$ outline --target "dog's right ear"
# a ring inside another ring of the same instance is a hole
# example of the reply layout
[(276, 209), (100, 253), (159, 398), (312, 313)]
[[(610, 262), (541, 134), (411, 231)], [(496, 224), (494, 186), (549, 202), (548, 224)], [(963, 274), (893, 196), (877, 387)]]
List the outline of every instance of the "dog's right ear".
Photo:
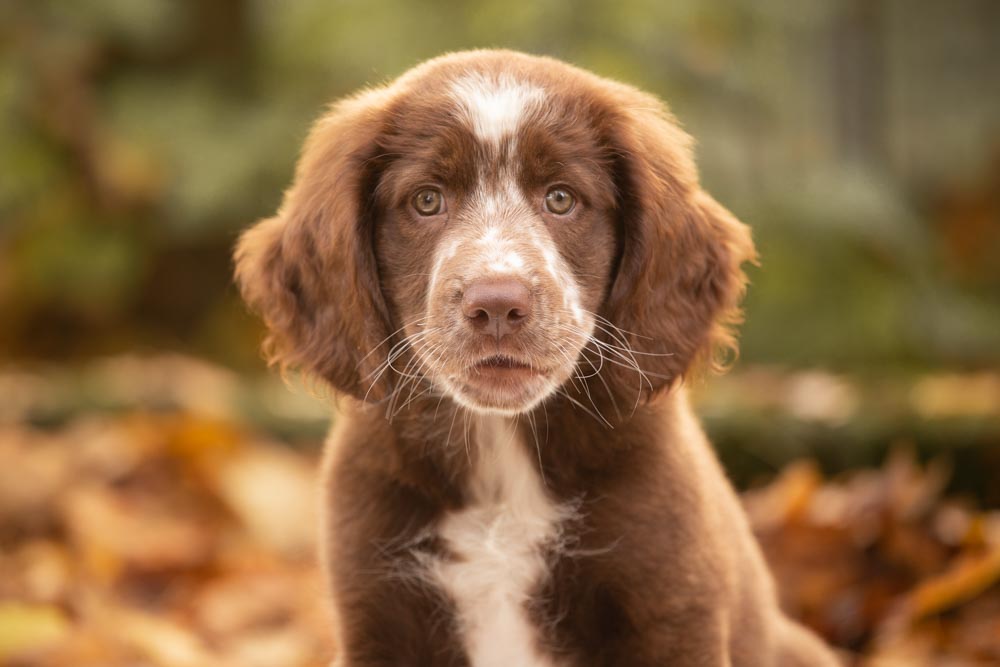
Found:
[(390, 100), (385, 89), (376, 89), (338, 103), (314, 125), (297, 166), (295, 180), (276, 216), (261, 221), (241, 235), (235, 253), (236, 279), (245, 300), (264, 320), (269, 332), (263, 348), (269, 362), (283, 368), (296, 368), (327, 381), (339, 391), (361, 398), (377, 399), (389, 394), (389, 373), (376, 380), (379, 365), (387, 356), (378, 350), (390, 333), (389, 316), (379, 286), (372, 240), (372, 195), (378, 177), (377, 144)]

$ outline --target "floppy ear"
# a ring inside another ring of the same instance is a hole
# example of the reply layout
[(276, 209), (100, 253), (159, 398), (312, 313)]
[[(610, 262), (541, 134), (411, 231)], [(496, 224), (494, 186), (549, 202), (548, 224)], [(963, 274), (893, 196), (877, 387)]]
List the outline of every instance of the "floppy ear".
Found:
[(648, 379), (642, 381), (634, 372), (618, 367), (613, 370), (633, 393), (641, 381), (643, 398), (647, 398), (685, 375), (699, 360), (719, 368), (722, 357), (736, 353), (734, 326), (742, 320), (739, 306), (747, 281), (740, 265), (756, 258), (749, 229), (700, 188), (691, 154), (691, 141), (657, 99), (634, 90), (625, 91), (628, 95), (612, 139), (617, 157), (616, 173), (623, 235), (622, 254), (608, 302), (608, 316), (624, 333)]
[(372, 243), (371, 196), (378, 174), (373, 160), (387, 101), (384, 90), (374, 90), (337, 104), (313, 126), (297, 167), (295, 180), (276, 216), (263, 220), (242, 234), (235, 251), (236, 279), (246, 303), (264, 319), (269, 331), (264, 347), (270, 363), (297, 368), (323, 379), (341, 391), (360, 398), (385, 396), (387, 378), (372, 388), (373, 372), (385, 355), (371, 354), (388, 335), (388, 314), (380, 291)]

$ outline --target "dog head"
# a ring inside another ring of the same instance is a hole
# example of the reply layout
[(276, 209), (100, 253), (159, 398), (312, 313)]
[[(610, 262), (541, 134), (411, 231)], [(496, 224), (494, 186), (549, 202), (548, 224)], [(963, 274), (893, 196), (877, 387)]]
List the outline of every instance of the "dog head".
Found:
[(731, 330), (746, 281), (740, 265), (754, 256), (749, 230), (699, 188), (688, 137), (654, 97), (551, 59), (501, 51), (476, 51), (449, 55), (424, 63), (392, 83), (338, 103), (313, 128), (280, 211), (243, 234), (236, 253), (237, 278), (246, 301), (263, 316), (269, 329), (268, 351), (274, 361), (303, 369), (358, 399), (380, 400), (422, 385), (474, 410), (513, 414), (527, 411), (572, 384), (596, 382), (613, 394), (644, 401), (685, 374), (695, 361), (734, 346)]

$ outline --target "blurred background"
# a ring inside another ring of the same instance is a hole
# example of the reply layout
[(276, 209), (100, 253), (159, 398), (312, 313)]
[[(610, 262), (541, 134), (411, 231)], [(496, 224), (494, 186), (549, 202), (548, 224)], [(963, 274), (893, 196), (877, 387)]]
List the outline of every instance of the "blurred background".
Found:
[[(443, 51), (495, 46), (551, 55), (659, 94), (698, 142), (697, 155), (706, 187), (754, 229), (762, 262), (751, 274), (740, 362), (729, 375), (693, 383), (699, 409), (735, 482), (746, 489), (758, 532), (781, 526), (766, 548), (802, 593), (787, 603), (841, 646), (892, 664), (984, 664), (1000, 655), (995, 644), (964, 650), (971, 621), (953, 622), (974, 599), (975, 637), (1000, 635), (998, 532), (1000, 480), (1000, 5), (992, 0), (848, 0), (504, 1), (220, 0), (8, 0), (0, 4), (0, 428), (0, 568), (12, 577), (0, 587), (0, 611), (0, 664), (85, 664), (86, 644), (100, 665), (138, 656), (155, 665), (248, 664), (313, 664), (277, 639), (264, 647), (247, 597), (287, 606), (286, 586), (316, 587), (312, 578), (289, 585), (287, 564), (310, 552), (311, 534), (282, 535), (298, 479), (305, 487), (328, 419), (325, 401), (269, 375), (259, 355), (260, 325), (243, 307), (231, 283), (231, 250), (239, 230), (276, 210), (310, 123), (331, 99), (386, 80)], [(192, 601), (210, 584), (222, 617), (206, 620), (174, 598), (177, 578), (191, 577)], [(222, 525), (258, 546), (258, 560), (234, 566), (219, 554)], [(955, 575), (962, 586), (917, 594), (920, 583), (948, 572), (968, 555), (980, 569)], [(216, 577), (197, 579), (209, 562), (221, 572), (243, 572), (227, 598)], [(180, 485), (187, 519), (149, 497)], [(124, 647), (99, 634), (96, 618), (141, 638)], [(291, 606), (281, 630), (308, 628), (301, 606)], [(840, 507), (838, 533), (809, 509)], [(70, 480), (89, 479), (83, 501), (66, 501)], [(823, 579), (838, 548), (849, 565)], [(278, 577), (273, 589), (240, 598), (268, 577)], [(274, 508), (263, 507), (250, 488), (268, 488)], [(173, 527), (143, 533), (153, 514)], [(70, 581), (90, 581), (86, 605)], [(65, 564), (84, 551), (84, 573)], [(22, 639), (49, 636), (45, 651)], [(145, 536), (121, 545), (122, 533)]]

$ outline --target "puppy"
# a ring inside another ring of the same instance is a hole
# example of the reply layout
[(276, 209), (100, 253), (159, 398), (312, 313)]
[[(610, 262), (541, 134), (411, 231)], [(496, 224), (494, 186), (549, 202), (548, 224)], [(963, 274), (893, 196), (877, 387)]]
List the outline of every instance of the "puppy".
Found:
[(243, 233), (236, 252), (236, 275), (245, 299), (268, 325), (270, 359), (324, 380), (344, 397), (325, 460), (325, 561), (336, 613), (337, 664), (347, 667), (384, 665), (501, 667), (640, 666), (822, 667), (837, 664), (830, 649), (779, 611), (771, 577), (737, 500), (688, 405), (680, 380), (733, 343), (745, 281), (740, 265), (755, 258), (749, 230), (700, 188), (688, 138), (657, 98), (554, 60), (506, 51), (473, 51), (436, 58), (383, 85), (337, 103), (313, 128), (280, 211)]

